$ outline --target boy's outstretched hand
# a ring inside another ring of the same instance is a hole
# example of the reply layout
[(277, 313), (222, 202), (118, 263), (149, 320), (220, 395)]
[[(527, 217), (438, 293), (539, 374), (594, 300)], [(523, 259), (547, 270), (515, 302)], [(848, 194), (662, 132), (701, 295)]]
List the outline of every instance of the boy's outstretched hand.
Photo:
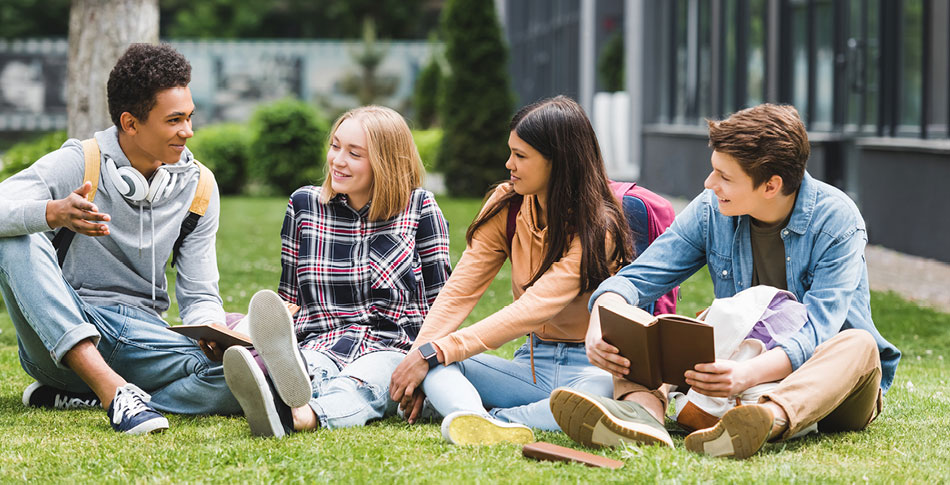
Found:
[(97, 222), (107, 222), (111, 220), (108, 214), (100, 213), (95, 205), (86, 199), (87, 194), (91, 191), (92, 183), (87, 181), (83, 185), (63, 199), (48, 201), (46, 208), (46, 221), (50, 228), (55, 229), (61, 227), (65, 227), (77, 233), (94, 237), (109, 235), (109, 226)]

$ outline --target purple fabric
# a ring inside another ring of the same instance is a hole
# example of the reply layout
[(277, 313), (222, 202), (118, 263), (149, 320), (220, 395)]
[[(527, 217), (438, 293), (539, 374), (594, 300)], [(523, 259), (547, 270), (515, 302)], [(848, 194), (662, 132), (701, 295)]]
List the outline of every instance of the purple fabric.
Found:
[(762, 341), (769, 350), (787, 341), (803, 327), (808, 318), (807, 311), (804, 305), (796, 300), (787, 293), (778, 292), (761, 316), (747, 337)]
[(226, 326), (230, 329), (234, 329), (237, 324), (243, 319), (245, 315), (241, 313), (227, 312), (225, 322)]

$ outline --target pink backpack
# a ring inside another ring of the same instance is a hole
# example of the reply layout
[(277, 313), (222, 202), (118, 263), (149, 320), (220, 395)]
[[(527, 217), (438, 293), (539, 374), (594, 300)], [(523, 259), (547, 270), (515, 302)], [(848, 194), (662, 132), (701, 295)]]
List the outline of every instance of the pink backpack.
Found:
[[(615, 196), (620, 202), (634, 239), (636, 252), (638, 256), (658, 237), (671, 225), (675, 217), (675, 212), (671, 203), (661, 196), (632, 182), (618, 182), (610, 181), (610, 187)], [(675, 313), (679, 286), (657, 299), (652, 312), (656, 315), (664, 313)]]
[[(610, 181), (610, 188), (620, 203), (632, 234), (637, 255), (641, 254), (643, 250), (670, 226), (675, 216), (672, 204), (664, 198), (649, 190), (638, 186), (634, 183), (618, 182)], [(675, 313), (679, 286), (660, 297), (653, 305), (652, 313), (656, 315), (664, 313)], [(510, 247), (515, 232), (516, 218), (521, 206), (523, 198), (517, 195), (509, 201), (509, 209), (506, 227), (507, 242)]]

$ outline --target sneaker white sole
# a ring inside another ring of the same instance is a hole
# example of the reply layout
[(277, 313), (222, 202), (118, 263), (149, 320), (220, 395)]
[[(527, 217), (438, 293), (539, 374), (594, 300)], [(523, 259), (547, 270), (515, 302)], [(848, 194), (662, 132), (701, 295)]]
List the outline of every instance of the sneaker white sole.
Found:
[(159, 433), (164, 431), (169, 428), (169, 423), (166, 417), (156, 417), (140, 424), (124, 432), (126, 434), (135, 435), (155, 433)]
[(663, 444), (670, 447), (675, 446), (669, 434), (662, 435), (654, 428), (645, 424), (618, 420), (599, 403), (571, 389), (560, 388), (554, 390), (550, 397), (550, 406), (555, 419), (562, 431), (575, 441), (588, 447), (619, 447), (623, 442), (639, 444)]
[(27, 387), (24, 391), (22, 395), (22, 401), (23, 405), (27, 407), (31, 407), (30, 400), (32, 396), (33, 392), (43, 386), (37, 381), (35, 381)]
[(284, 433), (266, 378), (254, 359), (252, 354), (246, 349), (238, 346), (232, 346), (226, 350), (223, 359), (224, 372), (227, 385), (245, 413), (252, 435), (282, 437)]
[(441, 425), (443, 437), (447, 442), (458, 445), (491, 445), (503, 442), (508, 442), (516, 444), (525, 444), (534, 442), (535, 438), (531, 429), (521, 424), (503, 422), (486, 416), (465, 411), (457, 411), (446, 416)]
[(285, 304), (275, 292), (268, 290), (261, 290), (252, 297), (248, 311), (249, 333), (255, 348), (263, 361), (282, 401), (293, 409), (307, 404), (312, 396), (311, 381), (305, 364), (301, 358), (291, 316)]

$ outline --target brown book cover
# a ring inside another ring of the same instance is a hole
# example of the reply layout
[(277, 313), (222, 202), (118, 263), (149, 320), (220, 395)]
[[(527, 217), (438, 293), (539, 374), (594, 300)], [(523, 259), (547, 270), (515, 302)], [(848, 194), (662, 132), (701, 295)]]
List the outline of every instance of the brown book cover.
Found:
[(593, 467), (604, 467), (614, 469), (620, 469), (624, 464), (624, 462), (608, 458), (590, 453), (545, 442), (535, 442), (523, 446), (522, 452), (523, 456), (539, 460), (574, 462), (581, 463)]
[(246, 334), (218, 325), (202, 324), (200, 325), (182, 325), (166, 327), (170, 330), (179, 333), (195, 340), (204, 339), (210, 341), (215, 341), (225, 349), (234, 345), (238, 345), (247, 347), (252, 345), (250, 337)]
[(686, 387), (684, 372), (693, 368), (697, 363), (715, 362), (715, 349), (713, 335), (713, 327), (699, 320), (685, 316), (670, 314), (652, 315), (645, 311), (622, 302), (612, 301), (600, 306), (599, 313), (603, 339), (620, 350), (620, 354), (631, 362), (630, 372), (625, 378), (654, 390), (664, 383)]

